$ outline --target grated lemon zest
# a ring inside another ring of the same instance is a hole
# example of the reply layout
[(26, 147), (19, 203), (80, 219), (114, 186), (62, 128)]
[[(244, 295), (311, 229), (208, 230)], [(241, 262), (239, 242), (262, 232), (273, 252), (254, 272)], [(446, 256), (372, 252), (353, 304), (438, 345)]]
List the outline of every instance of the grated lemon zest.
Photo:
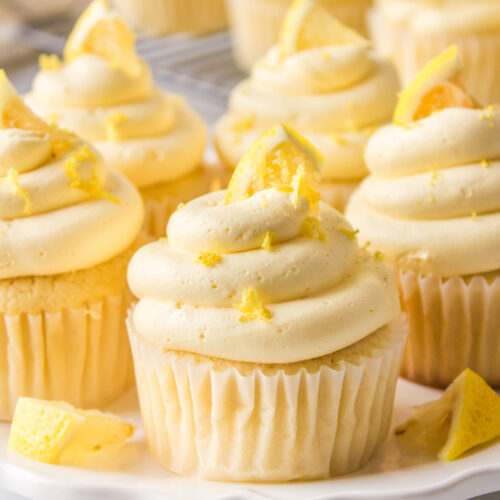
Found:
[(176, 210), (176, 211), (180, 210), (186, 205), (182, 202), (181, 202), (177, 205)]
[(232, 306), (242, 314), (239, 319), (240, 322), (248, 322), (256, 320), (271, 321), (273, 316), (272, 312), (264, 306), (263, 301), (254, 288), (250, 287), (244, 290), (243, 291), (240, 301)]
[(477, 212), (473, 211), (475, 212), (472, 212), (471, 217), (473, 221), (476, 221), (477, 219)]
[(347, 144), (347, 141), (342, 137), (338, 134), (334, 133), (330, 133), (332, 134), (329, 134), (331, 139), (338, 145), (341, 146), (343, 146)]
[(381, 251), (377, 251), (374, 253), (374, 257), (376, 260), (383, 261), (385, 260), (385, 256)]
[(108, 116), (105, 120), (105, 124), (107, 139), (112, 142), (116, 142), (120, 140), (119, 126), (127, 121), (127, 116), (123, 113), (119, 111), (115, 111)]
[(238, 144), (242, 141), (242, 135), (250, 130), (254, 127), (256, 119), (255, 112), (245, 117), (239, 119), (232, 124), (231, 129), (233, 133), (235, 143)]
[(438, 171), (434, 170), (431, 170), (430, 173), (431, 173), (430, 186), (435, 186), (437, 182), (441, 177), (441, 175)]
[(480, 161), (481, 167), (486, 169), (490, 168), (490, 164), (488, 160), (484, 159)]
[(7, 173), (6, 179), (11, 184), (14, 194), (24, 200), (24, 212), (27, 216), (32, 213), (32, 205), (31, 200), (29, 194), (26, 189), (21, 186), (19, 182), (19, 173), (15, 168), (10, 168)]
[(204, 266), (208, 267), (212, 267), (223, 258), (222, 257), (221, 255), (215, 252), (209, 251), (203, 251), (195, 258), (195, 263), (204, 265)]
[(359, 229), (353, 230), (347, 228), (342, 226), (339, 226), (337, 229), (338, 231), (348, 237), (349, 240), (355, 240), (356, 236), (359, 232)]
[(61, 69), (62, 65), (62, 62), (58, 55), (54, 54), (41, 54), (39, 57), (39, 66), (42, 70), (49, 71), (55, 71)]
[(274, 237), (274, 232), (270, 231), (267, 231), (264, 236), (263, 241), (261, 245), (262, 248), (267, 251), (270, 252), (272, 251), (272, 241)]
[(317, 239), (321, 241), (326, 242), (328, 238), (328, 234), (324, 231), (322, 229), (320, 221), (317, 217), (307, 217), (303, 222), (301, 226), (301, 234), (306, 237)]

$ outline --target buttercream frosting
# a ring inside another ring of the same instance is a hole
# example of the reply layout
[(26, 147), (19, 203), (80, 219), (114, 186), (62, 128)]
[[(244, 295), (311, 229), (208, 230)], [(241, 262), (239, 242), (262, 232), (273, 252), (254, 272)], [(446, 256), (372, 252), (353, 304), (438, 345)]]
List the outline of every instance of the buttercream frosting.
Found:
[(128, 247), (136, 237), (142, 224), (143, 208), (140, 196), (134, 186), (122, 175), (107, 168), (100, 156), (81, 140), (55, 129), (54, 134), (48, 129), (40, 131), (0, 128), (0, 279), (28, 276), (52, 275), (92, 267), (117, 255)]
[(239, 84), (231, 93), (228, 112), (216, 125), (216, 138), (217, 146), (225, 160), (234, 166), (248, 148), (261, 133), (278, 122), (286, 123), (299, 131), (315, 145), (324, 155), (326, 160), (323, 175), (324, 180), (357, 181), (367, 174), (363, 158), (363, 149), (367, 139), (375, 128), (389, 121), (395, 105), (398, 88), (398, 80), (392, 63), (376, 55), (366, 43), (333, 46), (304, 50), (285, 59), (281, 58), (278, 47), (272, 48), (263, 60), (254, 65), (250, 78)]
[(110, 65), (105, 59), (95, 54), (83, 54), (55, 69), (42, 69), (35, 77), (31, 93), (27, 97), (27, 102), (42, 116), (53, 119), (61, 126), (92, 142), (110, 164), (126, 175), (136, 186), (143, 187), (178, 179), (199, 167), (203, 154), (206, 137), (204, 124), (201, 119), (184, 101), (180, 96), (170, 94), (154, 85), (150, 68), (139, 58), (138, 71), (131, 74)]
[[(300, 196), (296, 205), (289, 193), (266, 189), (241, 202), (224, 204), (225, 191), (214, 192), (196, 199), (176, 211), (169, 220), (166, 238), (145, 246), (136, 253), (129, 266), (128, 279), (132, 291), (140, 299), (133, 312), (132, 320), (137, 331), (162, 347), (232, 360), (265, 363), (288, 363), (322, 356), (351, 345), (394, 319), (400, 310), (397, 295), (388, 267), (359, 249), (351, 227), (342, 215), (324, 203), (320, 203), (320, 222), (325, 238), (317, 239), (305, 236), (301, 228), (309, 213), (309, 204), (306, 198)], [(243, 321), (242, 312), (235, 306), (247, 290), (254, 290), (266, 312), (262, 319)], [(218, 257), (205, 262), (197, 256), (207, 252)]]
[(414, 123), (411, 127), (386, 126), (375, 133), (366, 148), (366, 161), (371, 174), (362, 184), (349, 203), (346, 213), (352, 224), (360, 230), (360, 240), (371, 242), (372, 247), (382, 252), (390, 262), (400, 267), (409, 268), (446, 277), (493, 271), (500, 268), (500, 111), (493, 109), (473, 109), (449, 108)]

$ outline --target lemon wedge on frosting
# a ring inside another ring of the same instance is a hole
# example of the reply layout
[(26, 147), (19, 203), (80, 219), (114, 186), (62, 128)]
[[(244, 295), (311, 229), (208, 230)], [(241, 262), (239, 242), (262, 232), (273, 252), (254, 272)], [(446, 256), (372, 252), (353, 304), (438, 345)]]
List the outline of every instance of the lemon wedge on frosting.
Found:
[(95, 54), (106, 60), (111, 67), (121, 70), (131, 76), (139, 75), (141, 69), (141, 65), (135, 50), (135, 37), (133, 32), (110, 6), (106, 0), (94, 0), (81, 15), (68, 38), (64, 51), (64, 61), (69, 62), (84, 54)]
[(84, 465), (97, 456), (101, 457), (117, 450), (127, 438), (131, 437), (135, 429), (132, 425), (126, 423), (113, 415), (93, 410), (85, 411), (76, 409), (64, 402), (54, 402), (22, 397), (18, 400), (12, 423), (9, 437), (8, 446), (11, 450), (36, 460), (48, 463), (67, 465)]
[(429, 62), (400, 95), (393, 119), (396, 125), (404, 126), (421, 119), (441, 110), (454, 107), (467, 108), (478, 108), (476, 102), (464, 89), (458, 80), (462, 66), (456, 46), (452, 46), (444, 52)]
[(279, 44), (282, 57), (286, 58), (298, 52), (309, 49), (335, 45), (354, 44), (365, 45), (369, 42), (353, 30), (343, 24), (335, 18), (322, 6), (316, 0), (295, 0), (287, 13), (282, 27)]
[(404, 424), (396, 429), (396, 433), (403, 441), (405, 447), (423, 449), (432, 453), (444, 460), (454, 460), (472, 448), (492, 440), (500, 435), (500, 398), (493, 389), (489, 387), (483, 379), (470, 369), (466, 369), (450, 385), (442, 397), (437, 400), (418, 407), (412, 418)]
[(245, 200), (257, 192), (266, 189), (272, 188), (308, 198), (311, 208), (319, 202), (319, 194), (317, 188), (324, 159), (314, 146), (297, 132), (286, 125), (280, 124), (273, 127), (261, 135), (239, 162), (234, 172), (227, 189), (225, 199), (226, 204)]

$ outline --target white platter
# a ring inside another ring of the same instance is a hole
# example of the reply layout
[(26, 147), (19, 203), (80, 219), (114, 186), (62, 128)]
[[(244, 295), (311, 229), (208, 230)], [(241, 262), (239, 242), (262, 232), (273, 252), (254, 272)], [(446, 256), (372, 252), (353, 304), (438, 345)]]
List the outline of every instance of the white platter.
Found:
[[(418, 499), (461, 500), (500, 489), (500, 440), (455, 462), (425, 461), (403, 454), (392, 432), (383, 448), (362, 471), (336, 479), (312, 482), (256, 485), (206, 482), (173, 476), (161, 468), (147, 451), (135, 394), (131, 392), (109, 409), (138, 426), (135, 437), (120, 456), (119, 462), (113, 470), (94, 470), (47, 465), (6, 452), (9, 424), (0, 424), (0, 488), (37, 500), (91, 500), (109, 499), (132, 500), (258, 500), (403, 499), (413, 498)], [(393, 425), (399, 424), (411, 414), (411, 407), (439, 397), (440, 392), (401, 380), (398, 385)]]

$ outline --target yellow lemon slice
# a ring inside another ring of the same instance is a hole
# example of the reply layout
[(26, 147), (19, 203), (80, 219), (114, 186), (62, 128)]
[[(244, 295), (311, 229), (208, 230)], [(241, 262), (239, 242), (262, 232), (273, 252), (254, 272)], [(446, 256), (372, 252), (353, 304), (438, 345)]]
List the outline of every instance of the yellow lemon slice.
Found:
[(95, 410), (85, 411), (76, 409), (64, 402), (53, 402), (27, 398), (19, 398), (12, 423), (8, 443), (9, 449), (38, 461), (68, 465), (84, 465), (97, 455), (101, 456), (107, 452), (114, 451), (128, 438), (132, 436), (135, 428), (110, 414), (105, 414)]
[(225, 203), (242, 201), (250, 197), (258, 191), (271, 188), (292, 193), (296, 196), (304, 196), (308, 199), (312, 210), (319, 200), (318, 186), (319, 176), (324, 159), (314, 146), (297, 132), (286, 125), (280, 124), (273, 127), (261, 135), (239, 162), (230, 181), (225, 198)]
[(0, 127), (5, 129), (14, 128), (25, 130), (48, 132), (49, 128), (45, 122), (26, 106), (24, 102), (19, 96), (6, 75), (5, 70), (0, 70)]
[(367, 40), (350, 28), (346, 26), (329, 14), (330, 13), (315, 0), (295, 0), (286, 15), (282, 28), (279, 42), (282, 57), (287, 57), (301, 51), (313, 48), (318, 48), (333, 45), (356, 44), (364, 45), (369, 44)]
[(438, 111), (451, 107), (470, 108), (478, 107), (473, 98), (469, 96), (458, 81), (458, 77), (462, 67), (456, 45), (451, 47), (428, 63), (400, 95), (394, 114), (393, 120), (396, 125), (404, 126), (428, 116)]
[(123, 71), (131, 76), (135, 76), (141, 72), (141, 66), (135, 50), (135, 37), (133, 32), (125, 23), (109, 6), (106, 0), (94, 0), (81, 15), (68, 38), (64, 51), (64, 58), (67, 63), (84, 54), (95, 54), (105, 59), (112, 67)]
[(462, 374), (457, 377), (439, 400), (428, 403), (417, 408), (412, 418), (404, 424), (396, 429), (396, 434), (400, 436), (406, 446), (427, 450), (444, 460), (454, 460), (470, 449), (500, 436), (500, 398), (494, 390), (490, 388), (482, 378), (470, 369), (466, 369)]

